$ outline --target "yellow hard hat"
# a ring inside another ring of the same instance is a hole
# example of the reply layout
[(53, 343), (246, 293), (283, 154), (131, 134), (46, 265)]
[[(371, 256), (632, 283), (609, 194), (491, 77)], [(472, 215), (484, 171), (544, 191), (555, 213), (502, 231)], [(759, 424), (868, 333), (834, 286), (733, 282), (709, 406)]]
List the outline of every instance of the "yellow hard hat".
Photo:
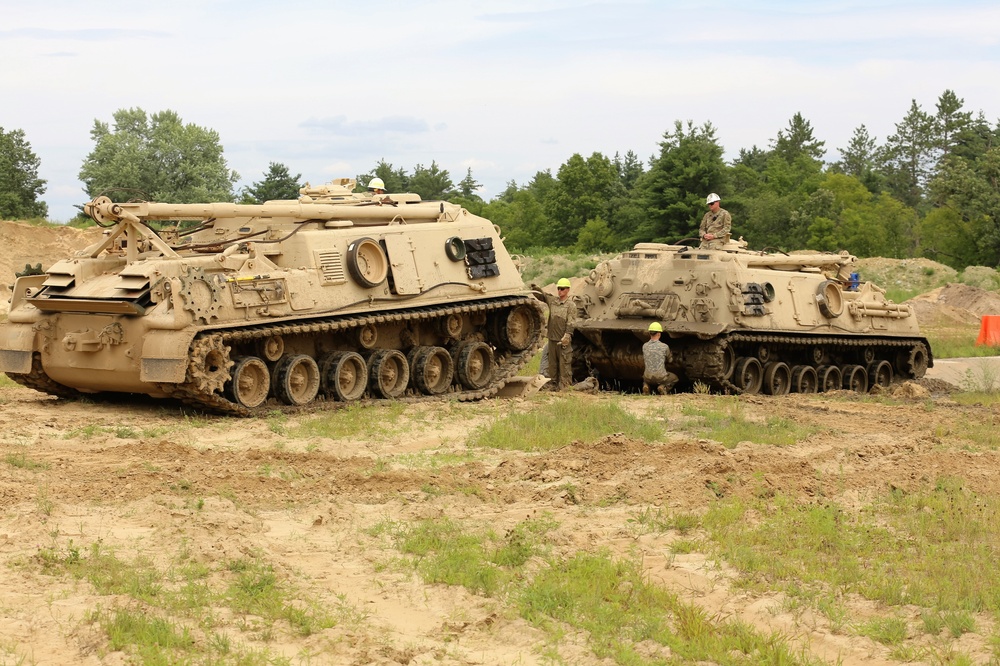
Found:
[(375, 177), (370, 180), (368, 184), (368, 190), (379, 189), (385, 190), (385, 184), (381, 178)]
[(648, 330), (650, 332), (663, 332), (663, 326), (658, 322), (654, 322), (649, 325)]
[(556, 286), (559, 288), (567, 288), (571, 287), (570, 279), (566, 278), (560, 278), (558, 281)]

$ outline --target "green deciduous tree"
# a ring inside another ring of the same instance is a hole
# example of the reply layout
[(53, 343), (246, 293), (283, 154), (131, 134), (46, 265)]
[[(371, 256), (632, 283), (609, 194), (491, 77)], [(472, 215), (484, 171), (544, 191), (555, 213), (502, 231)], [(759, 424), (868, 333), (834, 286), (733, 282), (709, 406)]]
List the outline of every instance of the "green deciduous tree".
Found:
[(14, 220), (36, 218), (44, 218), (48, 213), (47, 204), (37, 199), (46, 191), (46, 181), (38, 177), (39, 159), (33, 152), (23, 130), (13, 130), (6, 132), (0, 126), (0, 219)]
[(947, 160), (930, 186), (934, 200), (949, 213), (937, 212), (928, 215), (922, 228), (922, 250), (925, 255), (956, 267), (973, 264), (992, 266), (1000, 265), (1000, 147), (993, 147), (974, 160), (968, 160), (955, 156)]
[[(548, 220), (538, 192), (530, 187), (520, 188), (511, 180), (504, 192), (483, 207), (481, 214), (500, 227), (502, 235), (509, 250), (523, 252), (533, 248), (541, 247), (544, 243), (542, 239), (548, 224)], [(548, 171), (537, 174), (533, 182), (553, 180)]]
[(280, 200), (297, 199), (299, 195), (301, 174), (291, 176), (286, 165), (279, 163), (271, 162), (267, 173), (262, 181), (255, 182), (250, 186), (243, 189), (241, 203), (260, 204), (270, 200)]
[(93, 197), (111, 189), (122, 188), (135, 191), (135, 195), (169, 203), (189, 203), (233, 200), (233, 186), (239, 177), (236, 172), (229, 170), (216, 132), (193, 124), (184, 124), (177, 113), (169, 110), (149, 115), (139, 108), (115, 111), (113, 128), (97, 119), (90, 134), (96, 146), (84, 161), (79, 174), (88, 196)]

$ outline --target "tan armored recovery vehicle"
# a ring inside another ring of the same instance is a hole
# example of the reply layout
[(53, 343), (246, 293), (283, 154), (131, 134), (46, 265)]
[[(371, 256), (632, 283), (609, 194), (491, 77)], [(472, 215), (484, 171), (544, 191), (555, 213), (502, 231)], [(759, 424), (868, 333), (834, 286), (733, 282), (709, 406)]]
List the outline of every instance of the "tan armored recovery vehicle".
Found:
[[(156, 397), (174, 397), (210, 410), (246, 415), (270, 401), (301, 406), (317, 399), (351, 401), (364, 397), (443, 396), (464, 400), (493, 396), (531, 357), (539, 343), (543, 312), (522, 284), (518, 264), (511, 258), (492, 223), (453, 203), (422, 201), (414, 194), (353, 194), (354, 180), (341, 179), (325, 186), (302, 188), (300, 199), (254, 205), (214, 204), (116, 203), (102, 196), (85, 205), (85, 212), (106, 229), (103, 240), (51, 266), (43, 274), (19, 276), (14, 286), (8, 321), (0, 326), (0, 370), (22, 385), (59, 396), (112, 392), (141, 393)], [(195, 227), (157, 230), (151, 221), (198, 221)]]
[(718, 249), (702, 249), (693, 245), (642, 243), (613, 259), (599, 264), (581, 285), (574, 287), (580, 316), (573, 343), (577, 356), (577, 380), (589, 373), (597, 377), (604, 387), (627, 387), (640, 385), (644, 366), (641, 348), (650, 322), (661, 322), (674, 359), (669, 369), (689, 386), (699, 382), (713, 389), (739, 393), (805, 393), (845, 388), (863, 392), (876, 384), (887, 385), (895, 378), (920, 378), (933, 362), (929, 343), (920, 335), (915, 315), (909, 306), (888, 301), (883, 289), (869, 282), (853, 282), (851, 269), (857, 259), (849, 254), (791, 254), (749, 251), (743, 239), (729, 241)]

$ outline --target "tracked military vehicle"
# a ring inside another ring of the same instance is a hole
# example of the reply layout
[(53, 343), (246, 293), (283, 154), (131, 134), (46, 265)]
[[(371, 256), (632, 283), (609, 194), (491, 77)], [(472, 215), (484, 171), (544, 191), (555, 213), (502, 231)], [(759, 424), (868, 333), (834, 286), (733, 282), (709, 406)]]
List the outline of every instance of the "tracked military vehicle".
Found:
[[(465, 401), (494, 395), (530, 358), (540, 343), (541, 309), (522, 284), (518, 263), (508, 254), (493, 224), (452, 203), (422, 200), (414, 194), (353, 194), (354, 180), (342, 179), (320, 187), (304, 187), (298, 200), (270, 201), (260, 205), (212, 204), (116, 203), (102, 196), (85, 205), (85, 212), (106, 229), (102, 240), (36, 274), (16, 279), (7, 323), (0, 325), (0, 370), (19, 383), (60, 397), (116, 391), (176, 398), (211, 411), (248, 415), (268, 404), (300, 406), (319, 401), (349, 402), (357, 399), (446, 396)], [(164, 220), (178, 223), (161, 229)]]
[(857, 258), (845, 253), (791, 254), (750, 251), (745, 240), (727, 240), (713, 249), (698, 247), (697, 241), (674, 244), (642, 243), (597, 267), (574, 290), (580, 314), (573, 343), (577, 358), (577, 379), (588, 372), (606, 387), (640, 386), (644, 367), (641, 348), (651, 322), (660, 322), (674, 357), (670, 369), (689, 387), (699, 383), (721, 392), (778, 394), (846, 389), (865, 391), (876, 384), (886, 386), (898, 378), (920, 378), (933, 363), (929, 342), (920, 336), (915, 314), (909, 306), (888, 301), (884, 290), (871, 283), (852, 280), (852, 268)]

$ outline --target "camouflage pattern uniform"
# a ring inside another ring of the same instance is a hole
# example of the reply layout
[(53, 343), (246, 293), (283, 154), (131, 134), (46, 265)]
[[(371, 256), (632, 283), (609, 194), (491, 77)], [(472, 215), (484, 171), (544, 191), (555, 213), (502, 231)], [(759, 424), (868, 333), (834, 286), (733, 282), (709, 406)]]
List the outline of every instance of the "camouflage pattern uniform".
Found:
[[(720, 207), (716, 212), (709, 211), (704, 215), (700, 224), (700, 235), (703, 239), (701, 245), (704, 248), (716, 249), (720, 247), (728, 241), (731, 230), (732, 221), (729, 212)], [(705, 234), (712, 234), (715, 238), (712, 240), (704, 240)]]
[(562, 390), (570, 387), (572, 380), (572, 347), (569, 342), (564, 347), (561, 342), (565, 336), (573, 337), (577, 306), (569, 296), (564, 302), (555, 296), (542, 292), (535, 287), (534, 296), (546, 303), (549, 309), (549, 318), (547, 326), (547, 369), (546, 376), (555, 381), (555, 390)]
[(650, 338), (642, 347), (645, 368), (643, 376), (643, 393), (648, 394), (650, 385), (656, 386), (659, 393), (664, 394), (668, 393), (679, 380), (677, 375), (666, 370), (665, 365), (673, 360), (672, 354), (667, 344), (659, 340)]

